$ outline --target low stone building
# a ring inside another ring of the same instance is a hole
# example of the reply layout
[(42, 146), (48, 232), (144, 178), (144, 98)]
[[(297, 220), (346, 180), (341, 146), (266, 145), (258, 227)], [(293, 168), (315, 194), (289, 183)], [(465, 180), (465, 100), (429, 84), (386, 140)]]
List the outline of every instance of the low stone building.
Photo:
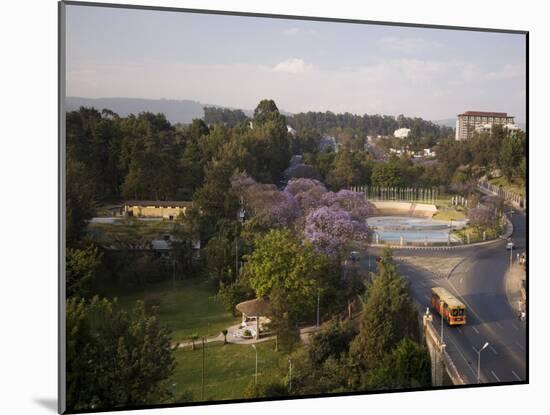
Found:
[(158, 201), (136, 200), (130, 200), (125, 203), (123, 212), (125, 216), (142, 217), (155, 217), (173, 220), (181, 214), (185, 215), (188, 209), (192, 209), (192, 202), (186, 201)]

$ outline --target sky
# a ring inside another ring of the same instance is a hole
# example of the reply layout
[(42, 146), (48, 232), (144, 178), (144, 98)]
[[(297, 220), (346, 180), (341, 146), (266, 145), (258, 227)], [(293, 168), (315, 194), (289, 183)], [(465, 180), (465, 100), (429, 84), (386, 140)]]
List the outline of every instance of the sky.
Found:
[(525, 35), (406, 27), (203, 14), (176, 12), (122, 9), (69, 5), (67, 9), (66, 47), (67, 95), (92, 98), (111, 97), (186, 99), (235, 108), (254, 109), (261, 99), (272, 98), (280, 109), (288, 112), (323, 111), (415, 116), (433, 120), (452, 118), (467, 110), (508, 112), (519, 122), (525, 122), (526, 100)]

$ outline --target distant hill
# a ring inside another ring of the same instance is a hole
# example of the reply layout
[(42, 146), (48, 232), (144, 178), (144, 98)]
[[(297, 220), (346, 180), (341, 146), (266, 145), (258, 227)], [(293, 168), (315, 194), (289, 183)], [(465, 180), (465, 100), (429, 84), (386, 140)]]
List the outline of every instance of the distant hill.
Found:
[[(136, 115), (141, 112), (163, 113), (171, 123), (189, 123), (194, 119), (204, 117), (204, 107), (214, 107), (234, 110), (239, 108), (227, 107), (214, 104), (203, 104), (197, 101), (189, 100), (155, 99), (125, 98), (95, 98), (73, 97), (66, 97), (66, 110), (71, 111), (78, 110), (81, 106), (88, 107), (93, 107), (98, 110), (108, 109), (116, 113), (122, 117), (132, 114)], [(249, 117), (253, 116), (254, 110), (246, 109), (240, 109)], [(283, 110), (279, 110), (283, 115), (290, 116), (292, 114)]]
[(443, 126), (454, 128), (456, 128), (456, 118), (447, 118), (449, 119), (436, 120), (432, 121), (433, 123), (438, 125)]
[(67, 111), (78, 110), (81, 106), (88, 107), (93, 107), (98, 110), (109, 109), (123, 117), (132, 114), (136, 115), (141, 112), (163, 113), (171, 123), (189, 123), (196, 118), (202, 118), (204, 115), (203, 105), (197, 101), (185, 100), (155, 99), (121, 98), (96, 98), (66, 97), (66, 107)]

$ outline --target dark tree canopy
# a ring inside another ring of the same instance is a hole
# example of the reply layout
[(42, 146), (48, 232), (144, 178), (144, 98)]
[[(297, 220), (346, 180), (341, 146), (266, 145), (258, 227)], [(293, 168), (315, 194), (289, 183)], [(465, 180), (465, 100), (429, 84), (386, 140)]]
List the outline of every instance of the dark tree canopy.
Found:
[(379, 266), (379, 270), (367, 292), (359, 333), (352, 346), (352, 353), (360, 360), (362, 365), (368, 368), (372, 368), (378, 364), (389, 350), (393, 349), (401, 340), (408, 338), (416, 341), (420, 338), (419, 331), (418, 312), (409, 295), (406, 281), (398, 275), (389, 250), (386, 250)]
[(171, 396), (166, 382), (176, 365), (171, 350), (169, 333), (159, 323), (156, 317), (146, 314), (142, 304), (138, 303), (134, 311), (130, 314), (120, 310), (116, 301), (111, 301), (94, 297), (88, 304), (85, 300), (71, 299), (67, 301), (67, 407), (71, 410), (81, 410), (104, 409), (116, 407), (165, 402)]

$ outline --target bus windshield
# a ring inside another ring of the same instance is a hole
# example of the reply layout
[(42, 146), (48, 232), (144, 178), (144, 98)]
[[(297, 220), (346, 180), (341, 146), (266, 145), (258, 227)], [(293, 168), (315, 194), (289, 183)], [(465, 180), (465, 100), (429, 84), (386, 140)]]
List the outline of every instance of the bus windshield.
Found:
[(451, 315), (455, 317), (458, 316), (463, 316), (464, 314), (464, 309), (460, 308), (456, 308), (458, 309), (454, 309), (451, 311)]

